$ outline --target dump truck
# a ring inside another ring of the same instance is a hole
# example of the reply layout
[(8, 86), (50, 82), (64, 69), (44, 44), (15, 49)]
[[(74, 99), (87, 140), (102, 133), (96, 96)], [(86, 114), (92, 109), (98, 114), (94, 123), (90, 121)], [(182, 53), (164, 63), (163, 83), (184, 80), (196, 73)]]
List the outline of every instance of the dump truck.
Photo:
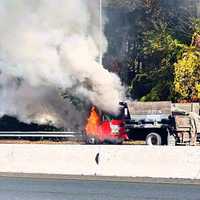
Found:
[[(180, 104), (173, 104), (170, 102), (119, 102), (119, 109), (120, 111), (118, 115), (113, 115), (102, 112), (98, 112), (99, 119), (95, 126), (93, 125), (93, 129), (87, 129), (86, 133), (88, 141), (88, 143), (102, 143), (105, 141), (112, 143), (121, 143), (125, 140), (132, 141), (142, 141), (148, 145), (195, 145), (200, 139), (200, 125), (199, 108), (199, 104), (188, 104), (184, 105)], [(180, 109), (181, 105), (183, 108)]]

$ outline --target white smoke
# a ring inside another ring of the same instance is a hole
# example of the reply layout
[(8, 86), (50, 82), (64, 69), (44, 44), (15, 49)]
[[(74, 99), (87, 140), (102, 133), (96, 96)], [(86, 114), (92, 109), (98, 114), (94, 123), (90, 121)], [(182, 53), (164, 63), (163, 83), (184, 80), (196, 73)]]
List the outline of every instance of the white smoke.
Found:
[[(103, 39), (102, 44), (104, 53), (106, 51), (107, 43), (104, 34), (99, 32), (99, 0), (93, 0), (1, 0), (0, 5), (0, 69), (1, 73), (0, 78), (0, 111), (1, 115), (7, 114), (16, 116), (24, 121), (37, 121), (45, 116), (50, 116), (40, 122), (48, 120), (58, 124), (58, 121), (62, 118), (62, 121), (67, 120), (71, 123), (70, 115), (75, 117), (80, 116), (79, 112), (60, 97), (59, 92), (67, 90), (71, 93), (81, 98), (85, 98), (95, 105), (104, 110), (112, 112), (116, 112), (118, 107), (118, 102), (123, 98), (123, 89), (119, 78), (114, 74), (109, 72), (101, 66), (98, 62), (101, 34)], [(61, 117), (61, 116), (67, 115), (67, 117)]]

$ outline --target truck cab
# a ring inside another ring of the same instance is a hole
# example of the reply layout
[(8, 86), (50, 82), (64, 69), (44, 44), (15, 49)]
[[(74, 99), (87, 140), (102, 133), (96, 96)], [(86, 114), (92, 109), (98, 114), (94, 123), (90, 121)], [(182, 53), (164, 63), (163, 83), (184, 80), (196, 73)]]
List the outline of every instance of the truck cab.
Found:
[(117, 115), (111, 114), (106, 112), (100, 111), (96, 108), (93, 107), (88, 118), (87, 123), (85, 128), (86, 142), (86, 143), (91, 144), (100, 144), (104, 143), (107, 144), (122, 144), (123, 140), (128, 140), (128, 136), (125, 129), (125, 125), (123, 120), (121, 117), (121, 112)]

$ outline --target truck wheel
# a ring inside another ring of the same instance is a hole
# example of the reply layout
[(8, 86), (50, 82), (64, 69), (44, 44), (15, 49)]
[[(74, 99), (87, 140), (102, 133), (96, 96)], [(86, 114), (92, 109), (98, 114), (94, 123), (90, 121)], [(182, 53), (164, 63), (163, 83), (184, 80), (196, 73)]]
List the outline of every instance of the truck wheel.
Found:
[(149, 145), (161, 145), (162, 143), (161, 136), (159, 134), (155, 133), (149, 133), (146, 138), (146, 144)]
[(96, 144), (99, 144), (100, 143), (99, 140), (98, 140), (94, 137), (88, 137), (86, 140), (86, 144), (94, 144), (92, 145)]

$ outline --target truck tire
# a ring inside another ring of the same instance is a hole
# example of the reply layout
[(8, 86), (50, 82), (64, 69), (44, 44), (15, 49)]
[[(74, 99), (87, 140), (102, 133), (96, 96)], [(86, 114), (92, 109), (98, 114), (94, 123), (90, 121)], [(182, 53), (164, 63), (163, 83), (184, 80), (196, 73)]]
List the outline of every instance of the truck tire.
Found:
[(94, 144), (92, 145), (96, 144), (100, 144), (100, 141), (94, 137), (87, 137), (86, 142), (86, 144)]
[(160, 135), (156, 133), (152, 132), (153, 133), (149, 133), (146, 138), (146, 144), (149, 145), (161, 145), (162, 144), (162, 140)]

